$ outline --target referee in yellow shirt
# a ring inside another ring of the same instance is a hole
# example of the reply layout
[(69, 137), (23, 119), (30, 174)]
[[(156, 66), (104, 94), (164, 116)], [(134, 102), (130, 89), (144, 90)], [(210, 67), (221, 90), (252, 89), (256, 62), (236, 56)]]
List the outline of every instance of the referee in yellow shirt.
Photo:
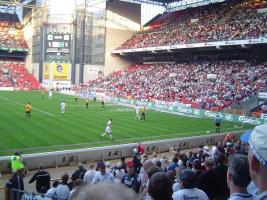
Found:
[(27, 117), (29, 119), (31, 116), (31, 111), (32, 107), (30, 102), (28, 102), (25, 107), (25, 117)]
[(141, 108), (140, 113), (141, 111), (141, 120), (144, 120), (145, 122), (145, 107)]

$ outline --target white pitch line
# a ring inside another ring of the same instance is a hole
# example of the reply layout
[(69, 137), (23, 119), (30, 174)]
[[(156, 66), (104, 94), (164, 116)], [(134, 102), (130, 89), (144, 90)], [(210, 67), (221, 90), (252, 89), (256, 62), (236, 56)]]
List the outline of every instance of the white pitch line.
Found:
[[(55, 117), (57, 115), (54, 114), (43, 110), (35, 107), (32, 108), (32, 109), (44, 114), (46, 114), (46, 115)], [(24, 104), (13, 100), (11, 100), (7, 98), (0, 96), (1, 99), (14, 103), (18, 105), (23, 105), (24, 107)]]
[[(116, 142), (131, 141), (129, 142), (133, 141), (134, 142), (139, 141), (143, 139), (153, 139), (149, 141), (151, 141), (155, 138), (167, 137), (162, 139), (176, 139), (172, 137), (175, 136), (179, 136), (182, 138), (186, 137), (190, 137), (191, 136), (186, 136), (187, 134), (200, 133), (206, 133), (206, 131), (200, 131), (198, 132), (186, 132), (178, 134), (167, 134), (163, 135), (147, 136), (143, 137), (127, 138), (122, 139), (114, 140)], [(106, 143), (110, 143), (112, 141), (107, 140), (105, 141), (96, 141), (85, 143), (80, 143), (63, 145), (59, 145), (47, 146), (25, 148), (19, 149), (23, 151), (27, 150), (44, 149), (62, 148), (67, 147), (73, 147), (77, 146), (79, 149), (79, 146), (83, 145), (102, 144)], [(232, 128), (228, 127), (230, 128), (225, 128), (222, 130), (229, 130), (233, 131), (236, 130), (241, 129), (241, 127), (237, 128)], [(4, 150), (0, 150), (0, 152), (4, 152), (15, 151), (15, 149), (8, 149)], [(200, 137), (204, 135), (202, 135), (196, 135), (192, 137)], [(114, 145), (118, 145), (118, 143), (114, 143)], [(213, 135), (217, 133), (215, 133), (210, 134)], [(171, 136), (171, 138), (167, 138), (169, 137), (167, 136)], [(214, 131), (213, 129), (212, 131)]]

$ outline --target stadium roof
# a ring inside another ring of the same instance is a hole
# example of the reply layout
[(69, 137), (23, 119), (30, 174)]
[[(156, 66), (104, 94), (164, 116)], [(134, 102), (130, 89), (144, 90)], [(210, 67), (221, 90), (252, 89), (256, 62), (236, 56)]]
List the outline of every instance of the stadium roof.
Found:
[[(226, 0), (119, 0), (129, 2), (141, 4), (147, 4), (154, 5), (163, 6), (165, 7), (167, 12), (178, 10), (186, 9), (188, 7), (196, 7), (219, 2), (228, 1)], [(105, 0), (108, 1), (110, 1), (109, 0)], [(110, 0), (111, 1), (113, 0)]]
[(0, 6), (4, 6), (12, 8), (21, 7), (25, 7), (32, 8), (36, 7), (33, 5), (28, 3), (33, 2), (37, 0), (0, 0)]

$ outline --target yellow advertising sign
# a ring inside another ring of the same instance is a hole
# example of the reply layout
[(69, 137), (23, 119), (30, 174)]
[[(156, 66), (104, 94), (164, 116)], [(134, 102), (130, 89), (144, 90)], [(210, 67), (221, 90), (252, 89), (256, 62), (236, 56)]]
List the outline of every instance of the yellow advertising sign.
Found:
[(68, 80), (69, 68), (69, 64), (67, 63), (45, 63), (44, 70), (44, 79), (49, 79), (50, 68), (52, 65), (52, 80)]

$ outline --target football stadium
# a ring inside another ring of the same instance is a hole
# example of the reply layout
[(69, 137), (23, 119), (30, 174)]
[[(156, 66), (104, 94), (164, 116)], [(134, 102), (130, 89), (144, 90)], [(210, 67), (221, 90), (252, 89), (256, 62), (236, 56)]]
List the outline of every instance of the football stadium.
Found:
[(267, 0), (0, 0), (0, 187), (0, 199), (7, 200), (66, 200), (70, 199), (133, 200), (179, 200), (267, 199), (267, 67)]

